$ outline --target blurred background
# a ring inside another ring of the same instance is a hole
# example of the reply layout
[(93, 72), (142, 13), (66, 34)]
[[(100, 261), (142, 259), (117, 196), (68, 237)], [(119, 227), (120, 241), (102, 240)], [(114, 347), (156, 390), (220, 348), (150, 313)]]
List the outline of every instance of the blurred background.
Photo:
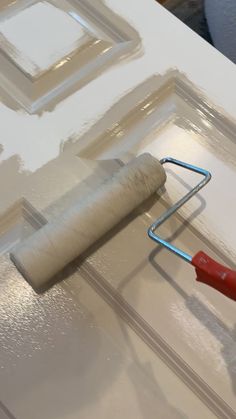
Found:
[(227, 57), (236, 64), (236, 0), (157, 0), (166, 8), (207, 41), (213, 45)]

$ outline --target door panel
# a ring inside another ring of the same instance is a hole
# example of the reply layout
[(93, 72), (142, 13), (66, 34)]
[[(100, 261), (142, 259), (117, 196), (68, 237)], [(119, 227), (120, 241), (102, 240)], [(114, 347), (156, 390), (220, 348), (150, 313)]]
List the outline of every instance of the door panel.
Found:
[(0, 58), (1, 68), (0, 86), (5, 91), (7, 104), (12, 98), (16, 106), (22, 106), (30, 113), (36, 113), (52, 107), (62, 98), (78, 89), (107, 67), (135, 51), (139, 45), (138, 33), (99, 1), (52, 0), (48, 1), (34, 0), (24, 0), (20, 2), (10, 1), (0, 7), (0, 33), (1, 49)]
[[(1, 291), (0, 314), (0, 396), (4, 416), (17, 419), (117, 417), (220, 418), (235, 418), (235, 303), (207, 288), (194, 282), (194, 272), (188, 265), (152, 244), (146, 234), (147, 227), (166, 207), (171, 205), (196, 182), (196, 177), (189, 176), (183, 171), (168, 171), (167, 192), (122, 224), (89, 252), (85, 260), (73, 263), (64, 274), (64, 280), (42, 295), (36, 295), (9, 260), (8, 253), (12, 248), (68, 208), (78, 196), (82, 200), (131, 157), (147, 151), (159, 158), (170, 155), (212, 170), (213, 179), (210, 185), (186, 206), (161, 230), (161, 234), (172, 237), (174, 242), (192, 255), (201, 248), (232, 267), (235, 259), (235, 240), (234, 217), (236, 205), (230, 186), (235, 181), (235, 121), (236, 97), (231, 93), (236, 81), (235, 67), (154, 1), (118, 1), (51, 0), (45, 2), (32, 0), (21, 2), (4, 1), (0, 7), (1, 65), (0, 144), (0, 285)], [(29, 22), (35, 27), (39, 38), (28, 44)], [(59, 36), (62, 26), (69, 37)], [(51, 34), (54, 42), (45, 44), (45, 35), (49, 40)], [(70, 65), (77, 56), (76, 71)], [(40, 18), (46, 25), (40, 33)]]

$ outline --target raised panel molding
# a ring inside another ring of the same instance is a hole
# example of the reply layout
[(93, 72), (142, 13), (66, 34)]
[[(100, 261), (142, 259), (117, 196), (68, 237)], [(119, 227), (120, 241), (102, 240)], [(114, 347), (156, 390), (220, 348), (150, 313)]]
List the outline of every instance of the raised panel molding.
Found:
[(13, 247), (21, 241), (25, 239), (30, 235), (36, 230), (42, 227), (47, 221), (26, 199), (22, 198), (11, 207), (5, 211), (5, 213), (1, 215), (0, 220), (0, 255), (10, 251)]
[[(226, 223), (223, 218), (230, 216), (226, 214), (223, 202), (231, 202), (231, 196), (225, 188), (221, 189), (222, 197), (216, 208), (214, 195), (222, 183), (222, 177), (217, 169), (220, 162), (225, 165), (225, 176), (229, 182), (236, 169), (236, 125), (235, 121), (218, 108), (180, 72), (176, 70), (171, 70), (163, 76), (153, 76), (124, 97), (109, 110), (101, 120), (97, 123), (77, 141), (74, 138), (74, 144), (70, 144), (72, 154), (76, 154), (81, 158), (98, 160), (120, 158), (124, 161), (137, 154), (146, 151), (153, 153), (159, 158), (169, 155), (189, 162), (206, 168), (212, 171), (213, 179), (207, 187), (201, 194), (205, 201), (206, 210), (192, 221), (192, 225), (206, 237), (210, 239), (216, 250), (221, 249), (225, 257), (234, 263), (236, 256), (236, 239), (229, 231), (226, 235)], [(171, 190), (171, 199), (167, 197), (167, 205), (172, 204), (187, 190), (181, 187), (181, 183), (169, 175), (172, 182), (169, 186), (169, 193)], [(199, 206), (194, 198), (179, 211), (185, 220)], [(184, 174), (186, 180), (191, 186), (191, 176)], [(218, 211), (223, 223), (217, 222), (217, 215)], [(224, 247), (221, 245), (224, 232)], [(181, 179), (183, 174), (176, 170)], [(212, 210), (215, 214), (215, 219), (212, 218)]]
[(213, 289), (195, 280), (194, 268), (152, 241), (147, 234), (149, 226), (199, 181), (199, 175), (166, 164), (167, 182), (161, 190), (62, 271), (60, 281), (43, 293), (37, 294), (11, 261), (9, 251), (48, 222), (60, 221), (61, 214), (76, 202), (83, 202), (123, 165), (135, 156), (148, 152), (158, 159), (170, 156), (207, 169), (212, 173), (211, 182), (165, 223), (160, 228), (159, 235), (192, 256), (202, 250), (221, 263), (234, 269), (236, 257), (236, 237), (234, 225), (236, 210), (235, 188), (236, 176), (236, 100), (232, 87), (236, 84), (235, 66), (154, 0), (0, 0), (0, 91), (1, 101), (0, 170), (0, 339), (0, 419), (74, 419), (147, 418), (236, 419), (236, 336), (235, 303)]
[(141, 43), (135, 30), (105, 6), (98, 0), (93, 1), (77, 0), (22, 0), (21, 2), (9, 1), (0, 5), (0, 39), (1, 43), (0, 54), (0, 88), (19, 106), (23, 107), (30, 113), (34, 113), (49, 107), (53, 107), (56, 103), (95, 77), (105, 68), (136, 50)]
[[(199, 250), (200, 246), (225, 262), (234, 253), (234, 245), (226, 237), (222, 247), (221, 224), (214, 230), (211, 223), (217, 219), (217, 209), (221, 214), (225, 202), (229, 202), (230, 192), (228, 188), (222, 189), (223, 203), (219, 202), (216, 209), (214, 199), (219, 188), (219, 172), (213, 162), (217, 159), (224, 164), (224, 183), (231, 171), (235, 172), (236, 147), (234, 139), (236, 131), (235, 122), (216, 107), (178, 71), (172, 70), (163, 76), (154, 76), (125, 96), (106, 113), (86, 134), (79, 138), (72, 138), (62, 146), (60, 155), (32, 173), (22, 170), (17, 166), (15, 176), (12, 181), (14, 186), (6, 191), (5, 185), (0, 186), (0, 192), (6, 195), (0, 206), (3, 215), (0, 221), (0, 245), (4, 254), (21, 236), (19, 232), (24, 224), (28, 231), (40, 227), (34, 208), (50, 221), (70, 205), (75, 196), (83, 198), (105, 178), (113, 173), (118, 163), (112, 159), (122, 158), (124, 162), (134, 155), (147, 150), (159, 157), (169, 154), (214, 170), (213, 190), (209, 188), (181, 213), (185, 220), (191, 219), (191, 226), (187, 228), (176, 216), (166, 228), (166, 236), (173, 235), (190, 253)], [(194, 283), (194, 273), (181, 261), (175, 259), (165, 252), (160, 252), (154, 261), (155, 245), (145, 236), (148, 225), (161, 212), (191, 185), (191, 179), (178, 172), (174, 183), (167, 183), (168, 196), (158, 201), (149, 212), (126, 224), (91, 253), (80, 269), (80, 275), (84, 277), (154, 351), (210, 410), (221, 418), (232, 418), (235, 413), (235, 396), (232, 388), (235, 384), (234, 363), (234, 323), (235, 317), (233, 307), (219, 295)], [(9, 171), (10, 158), (1, 164), (1, 173), (4, 178)], [(219, 360), (221, 370), (209, 369), (205, 365), (217, 365)], [(231, 217), (227, 212), (235, 210), (232, 204), (222, 216)], [(215, 353), (201, 343), (209, 341)], [(129, 256), (125, 247), (128, 242), (131, 250)], [(135, 255), (141, 255), (141, 268)], [(9, 236), (14, 237), (7, 246)], [(24, 195), (26, 200), (17, 202)], [(181, 234), (176, 236), (176, 228)], [(195, 343), (199, 336), (199, 346)], [(224, 143), (220, 148), (215, 145)], [(19, 225), (20, 230), (13, 230)], [(6, 204), (10, 207), (6, 212)]]
[[(119, 155), (123, 157), (125, 151), (134, 152), (135, 147), (142, 147), (144, 142), (151, 142), (145, 138), (152, 133), (158, 134), (167, 124), (172, 123), (196, 133), (200, 133), (208, 139), (203, 144), (208, 147), (212, 146), (211, 150), (219, 154), (215, 146), (224, 137), (224, 142), (221, 146), (221, 152), (226, 153), (229, 159), (231, 155), (231, 164), (235, 165), (235, 160), (231, 154), (231, 148), (235, 141), (236, 129), (236, 122), (209, 101), (207, 97), (189, 81), (185, 75), (176, 70), (171, 70), (162, 76), (156, 75), (147, 80), (125, 96), (108, 111), (104, 117), (100, 120), (76, 142), (76, 137), (73, 146), (79, 156), (92, 159), (103, 159), (116, 157)], [(127, 140), (127, 136), (138, 127), (133, 143)]]

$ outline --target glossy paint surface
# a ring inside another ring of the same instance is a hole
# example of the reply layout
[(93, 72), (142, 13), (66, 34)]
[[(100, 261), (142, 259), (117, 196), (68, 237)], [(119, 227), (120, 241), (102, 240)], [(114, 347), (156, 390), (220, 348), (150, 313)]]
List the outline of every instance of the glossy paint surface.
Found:
[(135, 53), (140, 48), (140, 40), (136, 31), (122, 19), (115, 14), (98, 0), (93, 1), (53, 0), (48, 1), (32, 0), (24, 0), (20, 2), (9, 1), (8, 6), (0, 5), (0, 38), (1, 42), (0, 59), (1, 70), (0, 75), (0, 86), (5, 103), (14, 109), (21, 108), (32, 114), (54, 109), (55, 105), (63, 99), (79, 89), (115, 62)]
[[(0, 30), (10, 47), (10, 53), (15, 50), (17, 55), (11, 56), (22, 69), (33, 77), (38, 75), (46, 70), (66, 56), (71, 54), (78, 46), (78, 41), (84, 34), (83, 28), (77, 22), (57, 8), (47, 2), (39, 2), (31, 6), (3, 21), (0, 26)], [(51, 26), (58, 35), (55, 37), (51, 37)]]
[[(91, 27), (102, 41), (104, 32), (114, 40), (115, 49), (120, 58), (116, 65), (108, 64), (85, 83), (50, 107), (42, 106), (41, 112), (13, 101), (16, 91), (11, 90), (11, 99), (1, 92), (0, 117), (1, 132), (0, 145), (0, 253), (0, 286), (1, 290), (0, 313), (0, 388), (3, 416), (18, 419), (60, 419), (128, 417), (137, 419), (162, 417), (177, 418), (231, 418), (235, 416), (235, 304), (195, 281), (191, 267), (160, 250), (146, 237), (148, 225), (195, 180), (180, 172), (168, 174), (167, 194), (159, 201), (150, 202), (138, 218), (125, 220), (118, 230), (96, 246), (83, 263), (75, 263), (65, 275), (65, 280), (43, 295), (36, 295), (9, 261), (8, 252), (13, 246), (71, 205), (76, 196), (82, 200), (119, 166), (116, 157), (126, 162), (132, 156), (148, 150), (158, 157), (169, 154), (212, 170), (214, 179), (208, 189), (199, 195), (181, 215), (190, 222), (187, 226), (174, 217), (162, 232), (191, 254), (198, 251), (199, 247), (227, 263), (234, 258), (235, 238), (232, 222), (236, 209), (231, 186), (235, 178), (235, 121), (236, 98), (231, 91), (236, 82), (236, 67), (152, 0), (118, 2), (114, 0), (103, 2), (88, 2), (85, 16), (95, 10)], [(83, 154), (84, 144), (97, 139), (95, 154)], [(0, 18), (8, 13), (14, 2), (3, 1)], [(48, 61), (49, 53), (43, 62), (44, 69), (52, 63)], [(112, 109), (122, 99), (121, 106)], [(54, 1), (61, 7), (65, 2)], [(50, 90), (44, 85), (45, 95)]]
[[(176, 418), (197, 417), (200, 411), (208, 419), (215, 417), (170, 370), (156, 356), (141, 339), (137, 337), (92, 288), (77, 274), (72, 275), (68, 282), (51, 290), (43, 296), (36, 296), (29, 285), (25, 282), (7, 258), (1, 258), (1, 277), (6, 278), (1, 284), (1, 293), (2, 297), (0, 310), (2, 322), (0, 328), (2, 346), (0, 359), (1, 375), (1, 398), (5, 408), (17, 419), (40, 418), (85, 418), (98, 417), (105, 418), (125, 416), (140, 418), (144, 415), (154, 419), (158, 415)], [(193, 406), (198, 413), (190, 416)], [(181, 406), (180, 399), (186, 400), (185, 406)]]

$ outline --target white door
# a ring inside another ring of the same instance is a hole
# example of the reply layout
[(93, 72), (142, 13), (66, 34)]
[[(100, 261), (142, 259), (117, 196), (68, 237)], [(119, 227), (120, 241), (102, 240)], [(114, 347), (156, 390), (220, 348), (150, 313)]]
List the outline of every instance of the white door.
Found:
[(202, 249), (224, 264), (233, 268), (236, 254), (235, 195), (236, 169), (236, 94), (236, 66), (194, 33), (153, 0), (43, 0), (2, 0), (0, 7), (0, 90), (1, 94), (0, 115), (0, 255), (0, 419), (154, 418), (236, 418), (236, 305), (233, 301), (204, 285), (196, 282), (193, 268), (150, 241), (146, 233), (148, 226), (192, 186), (198, 178), (181, 170), (168, 170), (168, 182), (160, 200), (124, 224), (91, 252), (83, 262), (77, 261), (68, 270), (63, 281), (55, 285), (44, 294), (36, 294), (10, 261), (9, 250), (70, 206), (75, 198), (86, 196), (119, 167), (118, 158), (124, 162), (146, 150), (159, 158), (171, 156), (210, 170), (213, 176), (211, 183), (164, 225), (160, 233), (191, 255)]

